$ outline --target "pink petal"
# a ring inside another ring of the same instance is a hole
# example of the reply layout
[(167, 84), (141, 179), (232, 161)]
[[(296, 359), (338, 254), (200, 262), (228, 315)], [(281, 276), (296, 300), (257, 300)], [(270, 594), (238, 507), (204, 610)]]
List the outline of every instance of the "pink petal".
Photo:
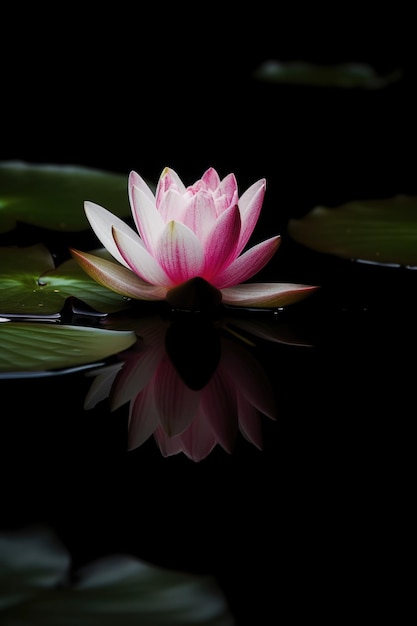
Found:
[(266, 183), (265, 179), (261, 179), (248, 188), (240, 198), (239, 201), (239, 206), (241, 214), (242, 224), (241, 238), (239, 244), (239, 253), (243, 250), (253, 232), (259, 218), (260, 213), (265, 195)]
[(135, 231), (119, 218), (104, 208), (87, 200), (84, 204), (85, 214), (93, 230), (103, 245), (114, 258), (127, 268), (128, 266), (119, 251), (113, 239), (112, 232), (112, 226), (116, 226), (120, 231), (130, 235), (134, 239), (140, 242), (140, 238)]
[(186, 191), (186, 187), (182, 180), (174, 169), (170, 168), (171, 167), (166, 167), (161, 175), (161, 177), (166, 176), (168, 176), (170, 181), (170, 186), (173, 186), (177, 188), (180, 193), (184, 193)]
[(184, 184), (176, 172), (172, 168), (165, 167), (160, 176), (158, 182), (155, 195), (156, 199), (156, 206), (159, 208), (160, 201), (162, 197), (168, 190), (168, 189), (173, 188), (181, 194), (185, 193), (186, 189)]
[(288, 283), (248, 283), (222, 289), (223, 303), (230, 305), (260, 307), (283, 307), (297, 302), (304, 299), (320, 287), (308, 285)]
[(240, 212), (236, 204), (221, 215), (216, 221), (205, 243), (205, 252), (206, 266), (204, 272), (204, 276), (207, 281), (214, 280), (217, 274), (235, 258), (236, 253), (236, 249), (239, 239), (241, 224)]
[[(92, 384), (85, 398), (83, 407), (86, 411), (93, 408), (101, 401), (108, 398), (109, 396), (115, 380), (119, 372), (123, 366), (123, 362), (119, 362), (105, 367), (100, 368), (97, 375), (94, 379)], [(90, 371), (88, 375), (94, 375), (97, 371)]]
[(141, 446), (155, 431), (159, 424), (159, 419), (154, 400), (152, 388), (145, 388), (142, 392), (138, 393), (129, 408), (128, 435), (128, 450), (132, 450)]
[(159, 414), (160, 423), (167, 435), (171, 436), (176, 435), (184, 431), (192, 422), (196, 414), (200, 400), (200, 392), (192, 390), (184, 383), (175, 369), (167, 356), (161, 360), (153, 381), (155, 388), (154, 400)]
[(126, 403), (132, 401), (148, 384), (152, 378), (162, 356), (164, 352), (163, 346), (157, 346), (155, 347), (149, 347), (135, 354), (133, 359), (125, 361), (123, 368), (116, 380), (111, 393), (111, 410), (115, 411)]
[(156, 301), (165, 299), (167, 291), (164, 287), (150, 285), (145, 282), (130, 270), (122, 266), (97, 256), (81, 252), (74, 249), (69, 249), (73, 257), (90, 277), (103, 286), (121, 295), (135, 299)]
[(155, 440), (159, 448), (161, 455), (166, 458), (172, 456), (179, 454), (183, 452), (183, 446), (182, 441), (180, 435), (169, 437), (160, 424), (156, 430), (155, 429), (154, 436)]
[(186, 199), (176, 188), (170, 187), (164, 195), (161, 195), (159, 203), (157, 207), (159, 213), (164, 223), (164, 224), (173, 219), (179, 221), (183, 221), (183, 216), (186, 209)]
[[(217, 217), (215, 203), (212, 196), (209, 192), (201, 191), (198, 194), (194, 195), (186, 201), (180, 221), (190, 228), (202, 243), (215, 222)], [(171, 219), (176, 219), (173, 215)]]
[(236, 391), (233, 384), (230, 384), (228, 372), (219, 366), (211, 378), (208, 384), (202, 389), (201, 396), (202, 408), (219, 444), (229, 453), (232, 453), (235, 444), (238, 431), (238, 419), (236, 399)]
[(239, 430), (247, 441), (251, 443), (260, 450), (262, 450), (263, 442), (262, 422), (260, 412), (252, 405), (242, 395), (238, 393)]
[(201, 179), (203, 181), (204, 181), (208, 188), (213, 191), (219, 186), (220, 182), (220, 178), (216, 170), (212, 167), (209, 167), (204, 173)]
[(276, 405), (273, 388), (265, 371), (258, 360), (254, 357), (252, 353), (239, 344), (229, 340), (224, 340), (222, 344), (222, 366), (226, 372), (232, 372), (238, 396), (251, 405), (253, 405), (260, 412), (272, 419), (276, 419)]
[(135, 223), (139, 233), (147, 249), (154, 254), (158, 240), (163, 230), (165, 223), (156, 208), (155, 200), (150, 198), (139, 188), (133, 186), (132, 193), (132, 212)]
[(273, 256), (279, 247), (281, 240), (281, 236), (275, 236), (254, 246), (238, 257), (222, 272), (218, 276), (213, 279), (213, 285), (219, 289), (230, 286), (239, 284), (249, 279), (263, 268)]
[(173, 286), (173, 283), (154, 258), (143, 246), (138, 244), (137, 240), (114, 227), (113, 232), (114, 241), (126, 265), (137, 275), (145, 281), (153, 285), (158, 285), (168, 287)]
[(219, 214), (224, 210), (233, 205), (238, 203), (238, 191), (237, 182), (235, 176), (231, 173), (226, 176), (220, 183), (218, 187), (215, 192), (216, 204), (217, 209)]
[[(201, 431), (201, 421), (198, 415), (186, 430), (179, 435), (169, 437), (160, 425), (154, 433), (155, 439), (163, 457), (167, 457), (183, 453), (191, 460), (195, 462), (199, 462), (208, 456), (217, 443), (214, 437), (213, 433), (209, 432), (209, 427)], [(203, 424), (203, 428), (208, 425)]]
[(212, 430), (211, 426), (208, 422), (206, 416), (199, 410), (189, 427), (176, 438), (180, 440), (182, 447), (182, 451), (187, 457), (195, 462), (199, 462), (208, 456), (218, 442)]
[(167, 224), (159, 241), (156, 257), (161, 266), (176, 285), (194, 277), (201, 276), (204, 268), (204, 256), (202, 247), (199, 241), (195, 235), (189, 228), (178, 222), (172, 221)]
[(129, 175), (128, 182), (128, 191), (130, 204), (132, 208), (134, 204), (133, 191), (133, 186), (139, 189), (148, 197), (150, 201), (155, 202), (154, 192), (140, 175), (134, 171), (131, 171)]

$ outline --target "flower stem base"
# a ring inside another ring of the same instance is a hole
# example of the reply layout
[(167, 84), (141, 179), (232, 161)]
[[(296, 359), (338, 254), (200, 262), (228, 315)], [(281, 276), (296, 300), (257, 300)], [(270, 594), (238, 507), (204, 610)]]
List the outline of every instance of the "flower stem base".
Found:
[(212, 310), (221, 305), (222, 297), (221, 292), (201, 277), (195, 277), (168, 291), (165, 299), (172, 308), (180, 310), (199, 311), (203, 312)]

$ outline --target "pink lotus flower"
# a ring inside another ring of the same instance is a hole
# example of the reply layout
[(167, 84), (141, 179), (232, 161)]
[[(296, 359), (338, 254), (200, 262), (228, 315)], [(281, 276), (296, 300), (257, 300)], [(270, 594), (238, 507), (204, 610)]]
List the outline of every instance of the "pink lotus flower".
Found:
[(192, 185), (187, 188), (174, 170), (165, 167), (159, 179), (155, 194), (140, 175), (133, 171), (129, 175), (128, 190), (133, 219), (138, 232), (104, 208), (88, 200), (84, 206), (87, 218), (96, 235), (117, 263), (72, 248), (71, 253), (88, 275), (104, 286), (124, 296), (141, 300), (165, 300), (174, 307), (195, 308), (201, 306), (201, 285), (205, 285), (204, 297), (229, 305), (260, 307), (281, 307), (299, 301), (318, 288), (314, 286), (289, 283), (245, 283), (267, 264), (278, 248), (281, 240), (278, 235), (246, 248), (259, 217), (264, 198), (266, 183), (265, 179), (258, 180), (239, 197), (236, 177), (231, 173), (221, 180), (216, 170), (211, 167)]

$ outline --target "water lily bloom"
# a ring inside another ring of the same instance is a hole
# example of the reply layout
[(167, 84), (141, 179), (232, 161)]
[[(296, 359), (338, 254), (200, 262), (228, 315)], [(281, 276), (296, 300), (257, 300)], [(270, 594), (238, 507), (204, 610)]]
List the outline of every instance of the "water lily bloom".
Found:
[(229, 305), (260, 307), (280, 307), (299, 301), (315, 290), (315, 286), (290, 283), (261, 283), (247, 282), (268, 263), (278, 248), (281, 240), (279, 234), (250, 247), (246, 246), (258, 220), (264, 199), (266, 183), (265, 179), (258, 180), (239, 196), (237, 181), (233, 172), (222, 179), (213, 167), (205, 171), (201, 179), (187, 188), (173, 168), (165, 168), (158, 181), (155, 193), (138, 173), (131, 171), (128, 181), (128, 195), (136, 231), (108, 210), (90, 201), (85, 202), (84, 207), (87, 218), (98, 239), (117, 262), (72, 248), (71, 253), (88, 275), (104, 286), (126, 297), (142, 300), (165, 300), (174, 307), (197, 308), (204, 299)]

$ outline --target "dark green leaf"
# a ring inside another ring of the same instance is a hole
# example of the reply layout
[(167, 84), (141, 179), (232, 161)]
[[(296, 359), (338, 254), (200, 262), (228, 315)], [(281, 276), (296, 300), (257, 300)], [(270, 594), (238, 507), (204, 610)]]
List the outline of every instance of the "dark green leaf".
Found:
[[(58, 313), (64, 305), (66, 298), (73, 296), (85, 301), (91, 307), (99, 311), (107, 313), (122, 310), (129, 306), (129, 302), (121, 296), (103, 287), (89, 277), (74, 260), (70, 260), (55, 269), (53, 259), (46, 247), (40, 244), (23, 248), (17, 247), (10, 247), (0, 248), (0, 315), (7, 317), (7, 315), (49, 315)], [(93, 253), (108, 257), (107, 251), (100, 250)]]
[(118, 353), (132, 346), (136, 341), (136, 334), (132, 331), (116, 331), (85, 327), (61, 325), (54, 323), (1, 322), (0, 327), (0, 372), (32, 372), (67, 368), (96, 362)]
[(402, 70), (396, 70), (385, 75), (378, 75), (374, 68), (367, 64), (359, 63), (347, 63), (331, 65), (320, 65), (299, 61), (281, 62), (274, 60), (268, 60), (261, 64), (254, 73), (256, 79), (270, 83), (315, 86), (322, 87), (377, 89), (384, 87), (402, 77)]
[(361, 260), (376, 263), (403, 266), (417, 266), (417, 197), (402, 195), (387, 199), (349, 202), (336, 208), (317, 207), (300, 219), (291, 219), (288, 224), (288, 233), (297, 242), (317, 251), (353, 260)]
[(128, 198), (128, 176), (74, 165), (51, 165), (45, 164), (35, 165), (17, 161), (0, 162), (0, 234), (13, 230), (17, 222), (21, 222), (57, 231), (79, 231), (90, 228), (84, 213), (84, 201), (89, 200), (101, 205), (120, 217), (130, 216), (130, 209)]

